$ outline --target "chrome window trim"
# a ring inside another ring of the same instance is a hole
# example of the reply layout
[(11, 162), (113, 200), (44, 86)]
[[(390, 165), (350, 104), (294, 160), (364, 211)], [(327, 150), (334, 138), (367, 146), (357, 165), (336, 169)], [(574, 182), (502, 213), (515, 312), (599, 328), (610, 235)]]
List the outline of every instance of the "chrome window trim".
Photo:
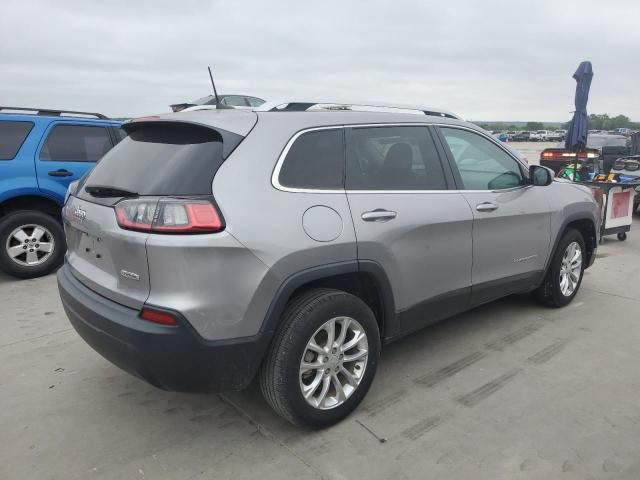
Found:
[(337, 125), (305, 128), (297, 132), (290, 138), (279, 156), (271, 176), (271, 183), (274, 188), (283, 192), (294, 193), (333, 194), (337, 193), (356, 194), (425, 194), (430, 193), (434, 194), (453, 193), (477, 193), (486, 192), (501, 193), (518, 190), (530, 186), (526, 184), (518, 187), (496, 190), (466, 190), (462, 189), (430, 190), (355, 190), (342, 188), (338, 189), (320, 189), (287, 187), (280, 184), (279, 175), (286, 157), (294, 142), (305, 133), (314, 131), (353, 128), (412, 126), (426, 127), (433, 126), (463, 129), (478, 134), (491, 141), (527, 171), (529, 167), (522, 162), (499, 144), (495, 139), (483, 132), (472, 128), (455, 124), (426, 122), (403, 122), (401, 123), (372, 123)]
[(314, 131), (344, 129), (344, 125), (335, 125), (331, 126), (314, 127), (301, 130), (295, 133), (289, 140), (285, 146), (278, 159), (274, 168), (271, 179), (273, 187), (284, 192), (297, 193), (343, 193), (345, 188), (337, 189), (319, 189), (305, 188), (287, 187), (280, 184), (279, 179), (279, 175), (286, 157), (294, 142), (303, 134)]

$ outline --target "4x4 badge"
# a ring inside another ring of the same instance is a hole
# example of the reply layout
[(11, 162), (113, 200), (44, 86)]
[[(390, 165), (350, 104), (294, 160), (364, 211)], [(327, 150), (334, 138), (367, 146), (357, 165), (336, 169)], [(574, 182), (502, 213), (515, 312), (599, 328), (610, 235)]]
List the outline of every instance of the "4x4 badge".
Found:
[(138, 274), (124, 270), (120, 270), (120, 275), (124, 277), (125, 278), (131, 279), (137, 281), (141, 280), (140, 279), (140, 277)]

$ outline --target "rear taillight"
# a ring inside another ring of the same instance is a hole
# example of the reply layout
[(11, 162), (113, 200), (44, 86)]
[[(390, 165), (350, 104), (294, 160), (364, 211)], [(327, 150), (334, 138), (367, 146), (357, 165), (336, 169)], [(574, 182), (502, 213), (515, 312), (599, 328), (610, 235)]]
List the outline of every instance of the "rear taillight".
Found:
[(139, 315), (140, 318), (151, 322), (164, 325), (173, 326), (177, 325), (178, 323), (174, 315), (170, 313), (163, 311), (152, 309), (148, 307), (143, 307)]
[(121, 201), (115, 207), (117, 221), (120, 227), (124, 229), (156, 233), (215, 233), (224, 230), (224, 223), (221, 215), (214, 204), (205, 200), (181, 199), (164, 198), (160, 199), (151, 198), (149, 199), (134, 199)]
[(576, 158), (582, 160), (589, 159), (598, 158), (598, 154), (594, 152), (588, 152), (584, 151), (578, 152), (572, 152), (565, 150), (544, 150), (541, 154), (541, 159), (552, 160), (561, 160), (570, 161)]

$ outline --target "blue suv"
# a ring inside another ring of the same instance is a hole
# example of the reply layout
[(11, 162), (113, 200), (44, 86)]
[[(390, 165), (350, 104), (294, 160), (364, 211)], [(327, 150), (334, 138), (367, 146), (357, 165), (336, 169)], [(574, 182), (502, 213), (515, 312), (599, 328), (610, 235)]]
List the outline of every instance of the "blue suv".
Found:
[(61, 211), (68, 185), (81, 177), (108, 151), (127, 135), (120, 127), (121, 123), (95, 113), (52, 110), (31, 108), (0, 107), (0, 269), (9, 274), (21, 278), (32, 278), (48, 274), (62, 264), (66, 245), (61, 220)]

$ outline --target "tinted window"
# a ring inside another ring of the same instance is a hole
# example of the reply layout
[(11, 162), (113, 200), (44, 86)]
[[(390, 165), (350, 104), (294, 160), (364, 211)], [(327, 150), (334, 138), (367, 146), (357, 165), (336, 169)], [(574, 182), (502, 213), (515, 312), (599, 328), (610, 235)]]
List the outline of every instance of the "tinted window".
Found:
[(450, 128), (440, 128), (443, 134), (451, 152), (456, 164), (465, 189), (476, 190), (495, 190), (516, 187), (524, 183), (522, 172), (517, 161), (510, 156), (497, 145), (485, 138), (475, 133), (465, 130)]
[(261, 99), (254, 97), (246, 97), (246, 99), (248, 103), (251, 107), (258, 107), (263, 104), (265, 103), (265, 101)]
[(447, 189), (441, 163), (433, 141), (427, 127), (417, 126), (415, 127), (380, 127), (352, 128), (349, 140), (346, 189), (411, 190)]
[(61, 161), (95, 162), (101, 158), (112, 146), (106, 127), (79, 125), (56, 125), (50, 132), (40, 153), (40, 160)]
[(12, 160), (16, 155), (33, 126), (33, 122), (13, 121), (2, 121), (0, 124), (0, 160)]
[(113, 130), (114, 133), (116, 138), (116, 143), (118, 143), (127, 136), (127, 134), (122, 128), (118, 127), (114, 127)]
[(605, 136), (589, 135), (587, 138), (587, 148), (600, 148), (604, 146), (626, 146), (627, 142), (626, 138), (622, 137), (612, 136)]
[(212, 184), (215, 173), (223, 161), (223, 142), (220, 133), (208, 128), (189, 125), (172, 124), (143, 125), (132, 132), (112, 149), (96, 166), (86, 180), (85, 185), (93, 185), (114, 187), (135, 192), (141, 195), (210, 195), (212, 191)]
[(288, 151), (279, 175), (279, 181), (281, 185), (294, 188), (329, 189), (342, 188), (344, 172), (344, 145), (342, 128), (307, 132), (299, 136)]

